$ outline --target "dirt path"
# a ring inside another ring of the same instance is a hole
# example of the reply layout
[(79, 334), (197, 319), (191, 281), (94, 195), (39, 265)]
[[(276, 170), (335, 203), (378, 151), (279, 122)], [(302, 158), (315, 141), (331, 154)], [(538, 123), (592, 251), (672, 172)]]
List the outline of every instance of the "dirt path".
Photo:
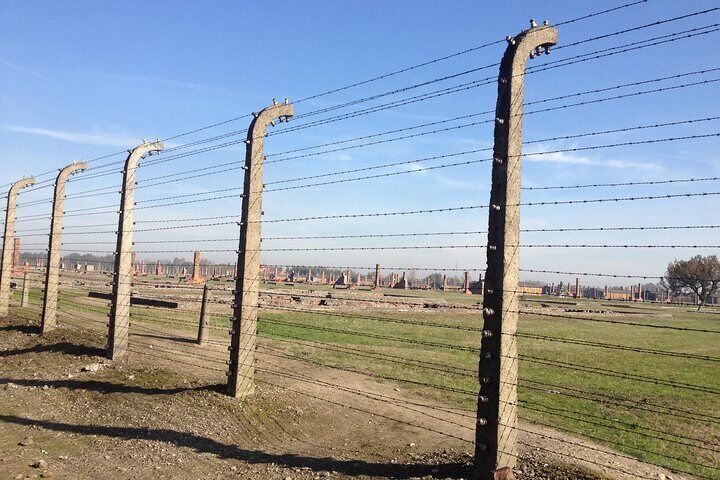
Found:
[[(192, 343), (187, 332), (154, 325), (136, 324), (132, 338), (133, 350), (125, 360), (107, 364), (103, 359), (103, 322), (99, 316), (92, 321), (63, 321), (58, 331), (40, 338), (23, 318), (0, 323), (0, 478), (105, 478), (128, 479), (172, 478), (183, 479), (230, 478), (275, 479), (346, 478), (395, 479), (431, 478), (470, 478), (474, 415), (427, 401), (392, 383), (377, 381), (364, 375), (323, 367), (292, 359), (263, 342), (259, 351), (259, 389), (253, 398), (241, 402), (224, 395), (226, 343), (218, 341), (202, 348)], [(607, 478), (679, 478), (652, 466), (617, 456), (609, 450), (548, 429), (522, 424), (520, 438), (523, 443), (519, 478), (591, 480)]]

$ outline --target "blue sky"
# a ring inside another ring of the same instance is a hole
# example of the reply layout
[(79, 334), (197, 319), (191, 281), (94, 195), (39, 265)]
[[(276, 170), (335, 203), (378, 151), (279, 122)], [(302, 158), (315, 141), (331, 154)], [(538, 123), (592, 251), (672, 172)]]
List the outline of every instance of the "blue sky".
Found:
[[(474, 1), (224, 2), (0, 2), (0, 184), (61, 167), (74, 160), (90, 159), (132, 147), (144, 139), (162, 138), (261, 109), (275, 98), (291, 101), (515, 34), (527, 27), (529, 18), (558, 22), (614, 6), (624, 2), (478, 2)], [(266, 193), (263, 201), (267, 219), (384, 211), (395, 211), (486, 204), (489, 197), (490, 165), (485, 163), (427, 171), (423, 167), (488, 157), (490, 152), (366, 172), (381, 173), (410, 169), (413, 173), (328, 186)], [(535, 186), (719, 176), (716, 138), (527, 157), (523, 166), (523, 185)], [(720, 31), (542, 72), (527, 77), (525, 102), (720, 66), (717, 44)], [(523, 137), (531, 142), (557, 136), (714, 116), (720, 111), (718, 82), (585, 106), (526, 116)], [(451, 95), (269, 138), (265, 150), (270, 154), (494, 109), (496, 86), (492, 83)], [(720, 224), (717, 196), (674, 200), (523, 208), (522, 228), (685, 225)], [(492, 147), (492, 123), (431, 135), (266, 165), (266, 182)], [(698, 253), (718, 253), (710, 249), (567, 249), (525, 248), (521, 256), (522, 268), (661, 275), (668, 261)], [(487, 210), (467, 210), (454, 213), (266, 224), (265, 236), (480, 231), (487, 227)], [(265, 252), (262, 260), (269, 263), (484, 268), (484, 248), (437, 250), (322, 252)], [(296, 115), (500, 61), (505, 45), (498, 44), (393, 77), (298, 104)], [(560, 28), (560, 45), (718, 6), (717, 1), (652, 1)], [(718, 244), (714, 230), (642, 232), (524, 233), (522, 243)], [(720, 191), (718, 182), (687, 184), (523, 192), (523, 202)], [(534, 65), (720, 22), (720, 11), (714, 12), (564, 49), (527, 63)], [(136, 233), (136, 250), (236, 249), (237, 242), (142, 244), (149, 241), (237, 238), (236, 225)], [(525, 153), (639, 140), (719, 132), (718, 120), (683, 126), (525, 145)], [(485, 235), (294, 241), (265, 240), (264, 248), (485, 244)], [(239, 197), (137, 211), (138, 221), (232, 215), (240, 213)], [(137, 201), (242, 186), (241, 170), (138, 190)], [(245, 146), (241, 144), (139, 170), (140, 180), (244, 159)], [(720, 78), (720, 72), (711, 73), (526, 107), (526, 111), (642, 90)], [(482, 71), (316, 117), (324, 117), (496, 75), (496, 66)], [(112, 251), (112, 233), (65, 236), (65, 251)], [(249, 120), (245, 119), (168, 142), (168, 147), (233, 131), (243, 138)], [(108, 189), (104, 195), (66, 200), (66, 210), (119, 203), (119, 196)], [(68, 184), (68, 194), (120, 184), (119, 174)], [(75, 226), (116, 222), (116, 214), (67, 217), (68, 233)], [(49, 224), (46, 219), (17, 223), (24, 244), (44, 242), (44, 237), (26, 235)], [(20, 204), (50, 197), (48, 188), (22, 194)], [(17, 216), (49, 213), (49, 203), (21, 208)], [(192, 254), (140, 253), (147, 260)], [(232, 252), (206, 254), (215, 261), (232, 261)], [(559, 280), (558, 276), (524, 274), (525, 279)], [(487, 115), (439, 127), (493, 118)], [(100, 245), (73, 246), (69, 243), (90, 241)], [(608, 279), (589, 279), (587, 283), (603, 285)]]

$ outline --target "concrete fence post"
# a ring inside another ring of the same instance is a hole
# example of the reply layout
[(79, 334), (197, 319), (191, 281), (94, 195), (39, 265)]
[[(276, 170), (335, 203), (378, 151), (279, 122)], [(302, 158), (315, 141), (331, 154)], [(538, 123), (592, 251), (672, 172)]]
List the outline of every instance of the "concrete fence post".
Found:
[(546, 26), (537, 27), (531, 20), (531, 29), (522, 32), (514, 38), (508, 36), (508, 44), (500, 66), (496, 112), (487, 251), (483, 306), (484, 322), (479, 363), (479, 389), (477, 413), (474, 476), (475, 480), (493, 480), (514, 478), (512, 472), (517, 462), (517, 381), (518, 373), (516, 333), (518, 317), (520, 208), (523, 95), (526, 60), (557, 43), (557, 28)]
[(199, 322), (197, 342), (199, 345), (203, 345), (208, 340), (209, 336), (209, 325), (207, 319), (207, 307), (209, 292), (209, 288), (206, 283), (203, 288), (201, 306)]
[(274, 123), (275, 119), (286, 120), (294, 114), (294, 107), (286, 101), (285, 104), (275, 104), (262, 110), (251, 123), (247, 134), (244, 188), (238, 257), (238, 269), (234, 297), (228, 379), (227, 391), (230, 396), (243, 397), (253, 393), (255, 386), (255, 357), (259, 290), (262, 201), (264, 150), (264, 139), (269, 125)]
[(24, 272), (23, 277), (23, 285), (21, 301), (21, 307), (28, 307), (29, 305), (29, 289), (28, 276), (27, 272)]
[(130, 151), (125, 163), (117, 234), (117, 244), (115, 254), (113, 288), (106, 357), (113, 360), (123, 357), (127, 351), (129, 330), (130, 307), (134, 256), (132, 251), (133, 239), (134, 209), (135, 205), (134, 197), (136, 182), (136, 170), (141, 159), (146, 155), (162, 151), (163, 143), (159, 142), (145, 142)]
[(22, 189), (35, 184), (35, 180), (32, 176), (15, 182), (11, 187), (8, 193), (6, 214), (4, 231), (2, 256), (0, 266), (0, 318), (8, 317), (11, 292), (10, 283), (11, 285), (12, 268), (14, 253), (14, 233), (16, 214), (16, 208), (17, 196)]
[(65, 186), (68, 178), (76, 172), (85, 171), (86, 167), (85, 161), (71, 164), (60, 170), (55, 183), (54, 192), (53, 209), (50, 230), (48, 250), (48, 262), (45, 274), (45, 285), (41, 323), (41, 333), (46, 333), (53, 330), (56, 326), (57, 316), (58, 288), (62, 235), (65, 193)]
[(376, 264), (375, 269), (375, 274), (373, 290), (378, 290), (380, 287), (380, 264)]

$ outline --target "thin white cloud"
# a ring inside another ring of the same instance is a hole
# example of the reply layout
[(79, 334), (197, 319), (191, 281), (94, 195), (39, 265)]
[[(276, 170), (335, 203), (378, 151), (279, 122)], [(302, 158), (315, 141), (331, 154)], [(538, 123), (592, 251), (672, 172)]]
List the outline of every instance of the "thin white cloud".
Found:
[(0, 62), (4, 65), (9, 68), (25, 74), (29, 75), (46, 80), (48, 80), (48, 78), (41, 74), (37, 72), (32, 70), (13, 63), (2, 57), (0, 57)]
[(437, 174), (436, 173), (433, 177), (441, 184), (449, 187), (458, 188), (475, 191), (482, 190), (487, 190), (487, 185), (481, 181), (474, 181), (460, 180), (452, 178)]
[[(77, 73), (84, 76), (90, 76), (97, 77), (114, 82), (122, 82), (139, 83), (157, 86), (184, 89), (207, 94), (230, 95), (237, 95), (237, 92), (223, 88), (195, 82), (191, 82), (180, 80), (163, 78), (149, 75), (143, 75), (123, 74), (92, 70), (81, 70)], [(242, 96), (250, 98), (256, 98), (252, 95), (249, 95), (244, 91)]]
[(98, 145), (128, 148), (138, 144), (140, 139), (136, 137), (118, 135), (106, 133), (77, 133), (41, 128), (4, 125), (0, 127), (1, 128), (8, 131), (52, 138), (73, 143), (94, 145)]
[(426, 167), (420, 164), (413, 162), (414, 163), (407, 164), (402, 166), (405, 170), (415, 172), (422, 173), (426, 173)]
[(121, 74), (102, 72), (98, 72), (99, 75), (107, 77), (113, 80), (130, 81), (137, 82), (150, 83), (165, 86), (184, 88), (193, 90), (204, 91), (216, 90), (214, 88), (204, 84), (167, 79), (151, 76), (137, 75)]
[(572, 154), (564, 152), (549, 153), (534, 155), (525, 155), (523, 160), (531, 162), (547, 163), (572, 164), (599, 166), (618, 169), (639, 169), (654, 170), (663, 169), (660, 165), (650, 162), (635, 162), (623, 160), (611, 159), (598, 159), (585, 156)]

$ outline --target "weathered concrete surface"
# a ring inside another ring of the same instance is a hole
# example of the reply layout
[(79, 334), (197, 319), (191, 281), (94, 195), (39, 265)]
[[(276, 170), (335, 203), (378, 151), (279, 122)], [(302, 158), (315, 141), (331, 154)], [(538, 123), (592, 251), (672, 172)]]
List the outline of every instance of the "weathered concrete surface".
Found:
[(479, 365), (480, 394), (478, 400), (475, 457), (475, 480), (495, 480), (494, 472), (505, 467), (512, 469), (517, 463), (517, 347), (515, 334), (517, 329), (518, 309), (520, 214), (522, 125), (524, 78), (527, 59), (542, 47), (556, 44), (558, 33), (556, 28), (546, 26), (536, 27), (532, 21), (531, 28), (508, 40), (508, 45), (500, 66), (494, 137), (494, 155), (490, 201), (486, 276), (483, 303), (484, 328)]
[(238, 269), (233, 310), (233, 324), (231, 340), (227, 392), (234, 397), (240, 397), (253, 394), (255, 385), (255, 358), (259, 286), (262, 201), (264, 149), (264, 139), (269, 125), (276, 119), (285, 120), (293, 115), (294, 107), (286, 102), (285, 104), (275, 104), (266, 108), (256, 115), (248, 130), (245, 169), (244, 190), (238, 259)]
[(13, 243), (12, 270), (11, 270), (13, 275), (19, 274), (21, 271), (20, 261), (21, 253), (21, 242), (20, 238), (14, 238)]
[(14, 252), (14, 234), (16, 211), (17, 196), (22, 189), (35, 184), (35, 180), (32, 176), (18, 181), (13, 184), (8, 192), (2, 256), (0, 267), (0, 318), (8, 317), (11, 292), (10, 286), (12, 271), (12, 267)]
[(58, 292), (58, 285), (62, 237), (62, 228), (64, 210), (65, 186), (70, 175), (78, 172), (85, 171), (87, 166), (85, 162), (78, 162), (69, 165), (61, 169), (56, 179), (54, 190), (53, 210), (51, 221), (48, 251), (48, 264), (46, 269), (45, 286), (41, 324), (41, 332), (46, 333), (56, 328)]
[(131, 285), (133, 269), (133, 255), (132, 251), (133, 239), (134, 210), (135, 204), (134, 197), (136, 181), (136, 170), (139, 162), (145, 155), (162, 151), (163, 143), (159, 142), (145, 142), (131, 151), (126, 161), (123, 176), (123, 181), (115, 257), (115, 268), (113, 286), (113, 295), (108, 336), (107, 355), (108, 359), (119, 359), (127, 352), (131, 294)]

